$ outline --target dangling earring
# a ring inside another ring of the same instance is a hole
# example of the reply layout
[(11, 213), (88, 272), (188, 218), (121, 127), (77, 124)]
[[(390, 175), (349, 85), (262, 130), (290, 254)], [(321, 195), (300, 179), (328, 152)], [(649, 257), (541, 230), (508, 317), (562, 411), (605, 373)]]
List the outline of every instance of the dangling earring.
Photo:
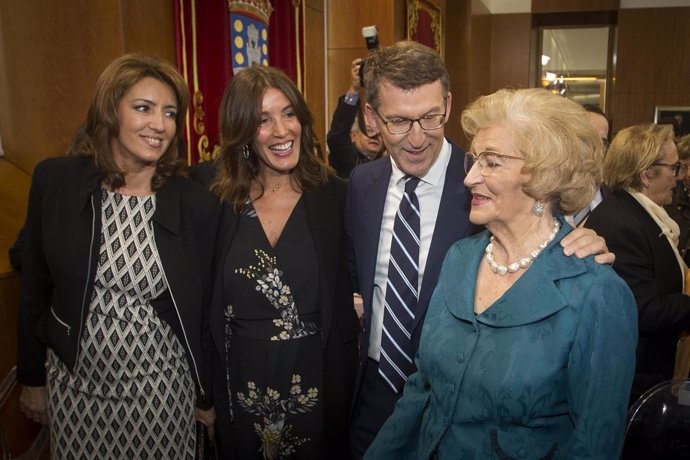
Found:
[(544, 204), (541, 200), (537, 200), (534, 205), (532, 210), (534, 214), (538, 217), (539, 217), (543, 216), (545, 208), (544, 209)]
[(242, 150), (245, 160), (249, 160), (250, 154), (250, 149), (249, 144), (245, 144)]

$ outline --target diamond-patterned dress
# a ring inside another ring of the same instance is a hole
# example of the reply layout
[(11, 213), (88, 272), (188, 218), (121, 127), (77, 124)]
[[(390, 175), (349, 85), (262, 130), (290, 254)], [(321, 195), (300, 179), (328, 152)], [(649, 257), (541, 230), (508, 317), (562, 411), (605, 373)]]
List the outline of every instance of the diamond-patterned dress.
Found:
[(194, 407), (195, 403), (195, 388), (184, 348), (169, 325), (159, 319), (149, 301), (168, 290), (150, 222), (155, 209), (155, 195), (140, 197), (123, 195), (102, 190), (102, 228), (99, 259), (93, 292), (81, 340), (81, 347), (74, 374), (49, 350), (48, 357), (48, 388), (52, 457), (61, 459), (82, 458), (192, 459), (194, 455), (195, 439)]

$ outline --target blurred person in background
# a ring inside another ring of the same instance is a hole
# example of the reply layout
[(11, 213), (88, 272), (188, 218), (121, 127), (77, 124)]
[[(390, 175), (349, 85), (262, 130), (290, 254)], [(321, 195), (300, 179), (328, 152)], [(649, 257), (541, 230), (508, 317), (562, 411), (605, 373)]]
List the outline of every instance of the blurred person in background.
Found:
[(647, 123), (628, 127), (617, 133), (604, 159), (603, 180), (612, 193), (590, 214), (585, 225), (604, 237), (609, 247), (617, 255), (613, 268), (629, 285), (637, 302), (639, 325), (639, 340), (636, 359), (636, 374), (632, 389), (632, 402), (656, 384), (672, 378), (679, 335), (690, 327), (690, 298), (683, 293), (687, 267), (678, 250), (679, 227), (663, 207), (671, 205), (676, 185), (683, 177), (672, 126)]

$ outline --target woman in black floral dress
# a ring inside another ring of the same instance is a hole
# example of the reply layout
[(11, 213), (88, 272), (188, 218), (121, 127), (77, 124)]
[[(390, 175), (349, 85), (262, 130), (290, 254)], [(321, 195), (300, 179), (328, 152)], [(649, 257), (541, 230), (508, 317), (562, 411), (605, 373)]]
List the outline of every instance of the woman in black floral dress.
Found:
[(255, 66), (238, 73), (227, 87), (221, 107), (221, 150), (213, 170), (211, 165), (201, 167), (194, 173), (207, 182), (225, 205), (217, 248), (217, 268), (213, 310), (214, 338), (221, 352), (214, 390), (219, 445), (223, 458), (349, 458), (346, 424), (356, 364), (356, 339), (359, 328), (352, 301), (344, 249), (343, 212), (346, 185), (322, 162), (313, 132), (313, 118), (296, 86), (277, 69)]

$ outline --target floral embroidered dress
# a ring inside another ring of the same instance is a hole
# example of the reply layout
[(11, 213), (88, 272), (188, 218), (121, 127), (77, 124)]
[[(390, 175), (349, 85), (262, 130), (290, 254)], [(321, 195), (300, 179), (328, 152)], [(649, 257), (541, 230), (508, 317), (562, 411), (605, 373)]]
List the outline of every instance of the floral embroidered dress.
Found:
[(275, 247), (270, 245), (253, 208), (241, 215), (224, 267), (224, 285), (226, 305), (225, 344), (226, 366), (233, 417), (231, 440), (237, 458), (246, 459), (260, 458), (271, 459), (322, 458), (323, 436), (322, 382), (323, 356), (320, 332), (320, 307), (317, 302), (318, 274), (317, 256), (308, 225), (304, 201), (300, 199), (289, 218)]

